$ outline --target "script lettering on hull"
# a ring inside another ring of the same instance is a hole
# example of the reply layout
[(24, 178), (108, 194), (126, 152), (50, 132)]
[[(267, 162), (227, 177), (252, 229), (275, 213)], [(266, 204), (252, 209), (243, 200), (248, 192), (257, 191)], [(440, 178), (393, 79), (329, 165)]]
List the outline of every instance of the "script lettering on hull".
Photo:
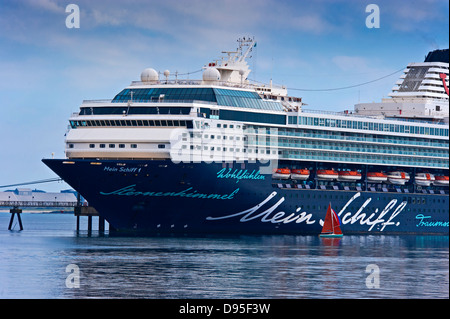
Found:
[[(267, 222), (280, 224), (300, 223), (304, 222), (309, 225), (317, 222), (323, 226), (323, 220), (318, 221), (313, 218), (313, 214), (308, 212), (302, 211), (302, 207), (298, 207), (295, 212), (289, 213), (282, 211), (277, 211), (277, 209), (285, 200), (284, 196), (274, 203), (268, 204), (278, 193), (274, 191), (260, 203), (246, 210), (236, 213), (228, 215), (214, 217), (210, 216), (205, 220), (214, 221), (235, 218), (239, 218), (239, 222), (246, 222), (259, 219), (262, 222)], [(338, 214), (341, 218), (343, 225), (348, 224), (353, 224), (358, 222), (362, 225), (368, 225), (368, 231), (372, 231), (374, 228), (380, 231), (384, 231), (387, 226), (399, 226), (400, 223), (393, 220), (403, 211), (408, 202), (402, 202), (397, 205), (398, 199), (393, 199), (380, 211), (378, 207), (370, 215), (363, 212), (372, 200), (368, 198), (355, 213), (347, 211), (347, 207), (359, 197), (361, 196), (361, 193), (355, 193), (343, 207)]]
[(174, 192), (165, 192), (143, 191), (138, 191), (135, 184), (110, 192), (100, 192), (101, 195), (106, 196), (121, 196), (134, 197), (138, 196), (149, 197), (181, 197), (188, 198), (209, 199), (226, 200), (233, 199), (235, 195), (239, 192), (239, 187), (229, 194), (202, 193), (200, 193), (196, 190), (190, 187), (182, 191)]

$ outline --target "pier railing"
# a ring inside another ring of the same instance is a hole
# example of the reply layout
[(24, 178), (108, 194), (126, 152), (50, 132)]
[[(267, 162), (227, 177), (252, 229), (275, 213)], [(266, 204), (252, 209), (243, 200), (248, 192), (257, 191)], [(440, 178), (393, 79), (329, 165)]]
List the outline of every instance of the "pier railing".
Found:
[(0, 207), (74, 207), (79, 206), (76, 201), (72, 202), (68, 202), (66, 201), (62, 202), (58, 201), (0, 201)]

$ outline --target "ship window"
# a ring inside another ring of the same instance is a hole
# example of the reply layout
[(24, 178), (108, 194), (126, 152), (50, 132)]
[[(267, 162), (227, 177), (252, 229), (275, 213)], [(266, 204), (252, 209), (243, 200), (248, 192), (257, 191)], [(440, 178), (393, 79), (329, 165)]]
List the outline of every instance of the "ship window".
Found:
[(164, 144), (158, 144), (158, 148), (161, 149), (163, 149), (167, 146)]
[(109, 148), (115, 148), (115, 144), (109, 144)]
[(74, 148), (74, 144), (69, 144), (69, 146), (68, 144), (69, 148)]
[(125, 144), (119, 144), (119, 148), (125, 148)]
[(130, 144), (131, 148), (137, 148), (137, 144), (131, 144), (131, 146)]
[(95, 148), (95, 144), (90, 144), (89, 147), (91, 148)]
[(155, 126), (161, 126), (161, 124), (159, 120), (155, 120)]
[(100, 148), (105, 148), (105, 144), (100, 144), (100, 146), (99, 144)]

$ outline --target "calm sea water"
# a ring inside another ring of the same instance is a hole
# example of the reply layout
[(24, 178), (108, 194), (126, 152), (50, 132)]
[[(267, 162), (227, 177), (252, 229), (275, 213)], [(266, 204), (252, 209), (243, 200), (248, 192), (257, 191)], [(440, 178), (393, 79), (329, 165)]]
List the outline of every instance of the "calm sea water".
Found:
[[(18, 231), (18, 224), (12, 232), (7, 230), (10, 213), (0, 213), (0, 298), (188, 298), (410, 298), (449, 298), (449, 236), (344, 236), (339, 242), (327, 242), (315, 236), (258, 236), (152, 237), (120, 237), (100, 235), (94, 230), (90, 236), (85, 232), (75, 233), (75, 216), (62, 214), (21, 214), (25, 231)], [(86, 230), (85, 217), (81, 227)]]

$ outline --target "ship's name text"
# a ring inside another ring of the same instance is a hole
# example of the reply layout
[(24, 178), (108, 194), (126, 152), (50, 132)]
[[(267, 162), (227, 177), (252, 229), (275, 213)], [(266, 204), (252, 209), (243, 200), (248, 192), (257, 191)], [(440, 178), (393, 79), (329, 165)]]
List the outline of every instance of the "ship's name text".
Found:
[[(300, 212), (301, 207), (297, 208), (295, 212), (290, 214), (282, 211), (275, 212), (280, 205), (284, 202), (285, 198), (281, 197), (276, 203), (266, 209), (262, 208), (266, 204), (278, 194), (274, 191), (265, 199), (262, 202), (251, 208), (240, 212), (228, 215), (214, 217), (210, 216), (205, 219), (213, 221), (240, 217), (239, 222), (247, 222), (253, 220), (258, 219), (262, 222), (267, 222), (281, 224), (287, 224), (292, 222), (299, 223), (304, 222), (307, 224), (315, 224), (316, 222), (311, 213), (304, 212)], [(356, 213), (346, 212), (348, 206), (362, 194), (357, 192), (344, 206), (338, 214), (341, 218), (342, 224), (353, 224), (358, 222), (362, 225), (370, 226), (368, 230), (372, 231), (375, 226), (377, 230), (382, 231), (388, 226), (399, 226), (400, 222), (394, 222), (394, 220), (404, 209), (408, 202), (402, 202), (396, 207), (398, 201), (394, 199), (387, 204), (380, 213), (378, 208), (368, 216), (363, 212), (366, 206), (371, 202), (371, 198), (366, 199)], [(321, 219), (318, 224), (323, 225), (323, 221)]]
[(133, 167), (113, 167), (105, 166), (104, 169), (104, 171), (110, 172), (127, 173), (139, 173), (141, 170), (141, 168)]

